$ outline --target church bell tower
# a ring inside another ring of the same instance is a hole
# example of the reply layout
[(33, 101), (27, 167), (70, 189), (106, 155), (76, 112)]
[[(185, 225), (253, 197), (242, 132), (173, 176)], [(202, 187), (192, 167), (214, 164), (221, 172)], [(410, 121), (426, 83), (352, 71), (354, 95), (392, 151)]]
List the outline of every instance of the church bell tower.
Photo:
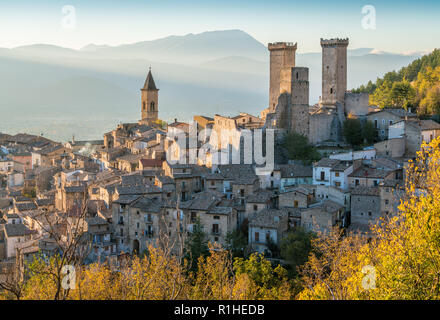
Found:
[(158, 118), (158, 93), (159, 89), (157, 89), (151, 72), (151, 66), (144, 85), (144, 86), (141, 90), (141, 109), (142, 121), (151, 124), (155, 122)]

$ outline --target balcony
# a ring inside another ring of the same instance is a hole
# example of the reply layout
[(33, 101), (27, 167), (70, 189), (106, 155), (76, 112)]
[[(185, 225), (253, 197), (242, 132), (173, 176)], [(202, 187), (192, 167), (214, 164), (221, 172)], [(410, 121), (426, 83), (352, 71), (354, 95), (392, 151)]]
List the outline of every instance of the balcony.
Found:
[(211, 229), (211, 234), (214, 235), (221, 235), (222, 233), (221, 234), (221, 229)]
[(145, 217), (144, 220), (145, 223), (148, 224), (152, 224), (153, 222), (153, 218), (151, 217), (147, 218), (149, 217)]

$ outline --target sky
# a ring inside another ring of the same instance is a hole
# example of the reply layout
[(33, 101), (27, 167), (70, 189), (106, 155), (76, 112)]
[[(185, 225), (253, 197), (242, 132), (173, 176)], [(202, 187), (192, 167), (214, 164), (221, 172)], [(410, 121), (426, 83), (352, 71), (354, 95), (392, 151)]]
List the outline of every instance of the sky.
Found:
[[(7, 48), (39, 43), (52, 44), (77, 49), (91, 43), (98, 44), (116, 45), (156, 39), (172, 35), (182, 35), (217, 30), (239, 29), (248, 33), (263, 44), (278, 41), (298, 42), (298, 52), (320, 52), (319, 38), (349, 37), (351, 48), (368, 47), (383, 51), (405, 53), (428, 51), (440, 47), (440, 0), (401, 0), (397, 1), (383, 0), (302, 0), (274, 0), (270, 1), (254, 0), (221, 0), (142, 0), (107, 1), (85, 0), (13, 0), (0, 0), (0, 47)], [(369, 9), (363, 13), (365, 5)], [(375, 11), (375, 20), (371, 13)]]

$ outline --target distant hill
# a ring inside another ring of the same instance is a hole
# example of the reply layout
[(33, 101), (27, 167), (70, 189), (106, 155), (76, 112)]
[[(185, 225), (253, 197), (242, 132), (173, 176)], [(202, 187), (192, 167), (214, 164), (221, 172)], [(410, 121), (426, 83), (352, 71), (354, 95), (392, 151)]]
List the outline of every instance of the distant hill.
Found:
[[(160, 117), (168, 121), (178, 118), (183, 121), (189, 121), (195, 113), (210, 115), (217, 113), (232, 115), (238, 112), (247, 112), (258, 115), (267, 105), (269, 80), (269, 54), (267, 47), (242, 30), (227, 30), (167, 37), (160, 39), (116, 46), (90, 44), (78, 50), (42, 44), (0, 50), (0, 111), (3, 116), (0, 120), (0, 131), (13, 133), (23, 129), (30, 130), (37, 135), (43, 132), (50, 137), (58, 140), (68, 138), (73, 134), (79, 139), (96, 139), (102, 137), (103, 130), (107, 130), (120, 121), (136, 121), (139, 116), (139, 90), (151, 65), (159, 90)], [(419, 57), (387, 53), (373, 54), (376, 50), (370, 48), (348, 49), (348, 85), (352, 88), (384, 75), (387, 70), (400, 68)], [(316, 103), (321, 93), (321, 53), (297, 53), (297, 65), (310, 67), (310, 103)], [(7, 123), (1, 119), (9, 119)]]
[(440, 49), (436, 49), (431, 53), (413, 61), (408, 66), (400, 68), (398, 71), (387, 72), (383, 77), (379, 77), (375, 82), (369, 81), (367, 85), (363, 85), (352, 91), (357, 92), (366, 92), (370, 93), (370, 103), (377, 105), (382, 108), (386, 107), (407, 108), (411, 108), (417, 111), (419, 115), (440, 115)]

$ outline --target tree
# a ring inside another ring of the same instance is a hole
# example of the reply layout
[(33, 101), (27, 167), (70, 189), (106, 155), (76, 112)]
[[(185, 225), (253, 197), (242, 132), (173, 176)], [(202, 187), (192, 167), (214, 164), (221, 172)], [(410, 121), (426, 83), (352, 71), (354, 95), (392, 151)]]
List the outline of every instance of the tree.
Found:
[(286, 237), (283, 238), (280, 245), (281, 255), (288, 267), (289, 277), (292, 278), (296, 277), (298, 275), (297, 268), (303, 265), (308, 259), (308, 257), (312, 249), (312, 240), (314, 237), (313, 233), (308, 232), (301, 228), (298, 228), (293, 231), (289, 232)]
[(361, 123), (358, 119), (354, 118), (348, 118), (343, 124), (343, 134), (347, 142), (352, 146), (357, 146), (361, 145), (363, 141), (362, 132), (362, 127)]
[(415, 161), (410, 161), (406, 173), (405, 192), (402, 198), (397, 215), (393, 217), (384, 217), (371, 228), (371, 239), (350, 233), (344, 237), (335, 230), (330, 235), (320, 235), (313, 243), (313, 247), (320, 255), (312, 253), (309, 260), (301, 270), (304, 288), (298, 297), (302, 299), (401, 299), (434, 300), (440, 299), (440, 182), (440, 139), (435, 139), (428, 145), (423, 143)]
[(198, 218), (193, 225), (193, 229), (191, 234), (187, 239), (185, 245), (185, 257), (189, 262), (189, 269), (194, 272), (197, 269), (197, 265), (199, 258), (205, 256), (209, 254), (207, 235), (203, 230), (203, 226)]
[(279, 265), (273, 268), (270, 262), (264, 258), (263, 254), (256, 253), (252, 253), (248, 259), (236, 258), (233, 265), (234, 270), (237, 278), (241, 278), (245, 275), (247, 279), (246, 280), (250, 286), (254, 288), (254, 295), (253, 299), (290, 299), (292, 296), (292, 288), (288, 282), (286, 269), (285, 269)]
[(377, 132), (375, 128), (373, 123), (370, 121), (366, 121), (363, 126), (362, 131), (362, 136), (365, 141), (369, 144), (371, 144), (375, 142), (377, 137)]
[(389, 97), (391, 100), (391, 105), (396, 108), (403, 108), (408, 109), (409, 105), (410, 107), (415, 97), (415, 90), (408, 81), (404, 79), (403, 81), (399, 82), (394, 82), (389, 93)]
[(307, 137), (306, 137), (297, 133), (289, 133), (284, 139), (282, 145), (286, 150), (288, 154), (289, 159), (294, 160), (301, 160), (305, 162), (318, 161), (321, 157), (317, 151), (315, 147), (308, 143)]

